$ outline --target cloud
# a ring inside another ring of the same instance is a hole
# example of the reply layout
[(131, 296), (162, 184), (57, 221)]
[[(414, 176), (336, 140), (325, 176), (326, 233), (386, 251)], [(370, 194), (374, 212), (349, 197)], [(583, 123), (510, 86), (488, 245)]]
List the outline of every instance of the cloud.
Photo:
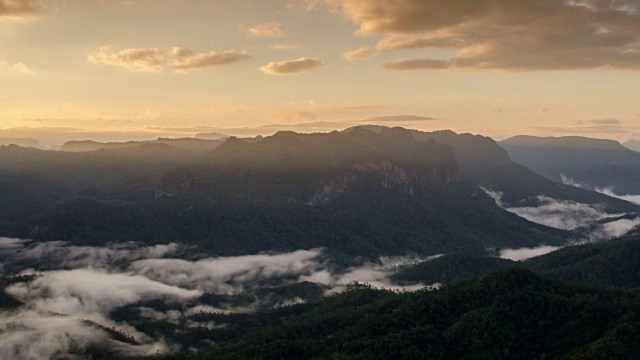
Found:
[(621, 219), (614, 221), (607, 222), (601, 225), (594, 231), (588, 236), (591, 241), (596, 241), (620, 237), (624, 235), (635, 228), (640, 225), (640, 218), (637, 218), (631, 219)]
[(30, 75), (36, 73), (24, 64), (19, 62), (16, 63), (12, 63), (4, 61), (0, 61), (0, 70), (3, 70), (11, 73), (24, 74)]
[(356, 283), (369, 285), (379, 289), (410, 291), (414, 291), (422, 289), (431, 289), (438, 288), (440, 284), (435, 284), (427, 286), (423, 284), (417, 284), (402, 286), (392, 283), (389, 279), (396, 271), (399, 268), (406, 265), (411, 265), (426, 261), (432, 260), (443, 255), (435, 255), (426, 258), (412, 257), (381, 257), (377, 263), (369, 262), (356, 267), (349, 268), (344, 273), (332, 273), (326, 270), (315, 272), (309, 276), (302, 276), (299, 280), (323, 284), (324, 285), (330, 287), (328, 294), (344, 291), (348, 285)]
[(615, 193), (615, 188), (613, 187), (606, 187), (602, 188), (596, 188), (595, 191), (602, 193), (609, 196), (617, 198), (636, 204), (640, 205), (640, 195), (633, 195), (629, 194), (623, 195), (619, 195)]
[(117, 51), (110, 46), (105, 46), (97, 50), (88, 54), (88, 61), (95, 64), (103, 64), (123, 67), (132, 71), (145, 72), (163, 72), (167, 67), (177, 72), (187, 72), (193, 70), (202, 70), (233, 63), (251, 58), (251, 56), (244, 51), (230, 50), (220, 53), (215, 51), (196, 52), (188, 49), (178, 47), (174, 47), (170, 49), (150, 48), (137, 48), (125, 49)]
[(592, 241), (597, 241), (619, 237), (640, 224), (640, 216), (632, 219), (621, 218), (624, 214), (609, 214), (605, 212), (597, 205), (591, 205), (570, 201), (562, 201), (544, 196), (538, 196), (529, 200), (534, 202), (537, 206), (528, 206), (516, 207), (505, 204), (502, 200), (502, 193), (482, 188), (484, 191), (496, 201), (497, 205), (508, 211), (535, 223), (563, 230), (575, 230), (581, 233), (586, 233), (587, 238)]
[(246, 52), (242, 51), (231, 50), (220, 53), (214, 51), (202, 52), (196, 52), (186, 49), (176, 47), (171, 50), (169, 63), (173, 68), (175, 70), (181, 72), (192, 70), (200, 70), (233, 63), (243, 60), (252, 58)]
[(536, 197), (537, 206), (512, 207), (502, 201), (502, 193), (483, 189), (486, 193), (494, 199), (498, 205), (506, 210), (533, 222), (555, 228), (566, 230), (574, 230), (581, 227), (586, 227), (598, 221), (606, 218), (610, 216), (594, 206), (570, 201), (559, 201), (549, 197), (543, 196)]
[(280, 25), (276, 22), (269, 22), (271, 23), (266, 23), (255, 25), (251, 27), (247, 28), (247, 30), (251, 36), (258, 37), (281, 37), (285, 35)]
[(389, 116), (385, 116), (371, 117), (363, 120), (360, 122), (402, 122), (423, 121), (429, 121), (436, 120), (435, 118), (422, 116), (412, 115), (393, 115)]
[(379, 48), (386, 50), (420, 48), (448, 48), (456, 51), (447, 62), (428, 58), (405, 60), (399, 65), (383, 68), (404, 70), (457, 68), (464, 69), (490, 69), (513, 71), (609, 69), (640, 70), (640, 3), (632, 0), (613, 1), (501, 0), (496, 1), (488, 0), (469, 1), (465, 0), (414, 0), (398, 1), (376, 0), (324, 0), (330, 5), (339, 9), (345, 16), (359, 27), (357, 34), (363, 36), (383, 34), (395, 38), (383, 41)]
[(166, 60), (166, 50), (155, 48), (146, 48), (126, 49), (115, 52), (111, 46), (104, 46), (98, 50), (88, 54), (88, 61), (95, 64), (103, 64), (119, 66), (135, 71), (150, 72), (158, 72), (162, 71)]
[(279, 50), (286, 50), (301, 49), (302, 47), (301, 45), (297, 44), (277, 44), (275, 45), (270, 45), (269, 48)]
[[(97, 268), (111, 268), (130, 263), (132, 261), (144, 259), (156, 259), (176, 255), (179, 249), (177, 244), (158, 245), (147, 247), (129, 243), (110, 244), (103, 247), (77, 246), (70, 246), (61, 241), (39, 242), (28, 244), (21, 240), (9, 239), (17, 242), (13, 243), (13, 261), (19, 261), (23, 263), (28, 263), (30, 267), (35, 267), (41, 270), (47, 269), (92, 267)], [(5, 244), (0, 237), (0, 251)]]
[(78, 319), (64, 316), (49, 314), (44, 314), (34, 311), (29, 310), (11, 314), (4, 313), (0, 315), (0, 334), (0, 359), (19, 359), (46, 360), (58, 358), (70, 358), (62, 355), (68, 355), (73, 348), (85, 348), (91, 345), (100, 344), (112, 350), (119, 350), (125, 353), (139, 356), (152, 355), (157, 351), (162, 350), (166, 347), (159, 344), (135, 346), (111, 340), (105, 332)]
[(541, 247), (531, 248), (507, 249), (500, 251), (499, 257), (515, 261), (520, 261), (539, 256), (544, 255), (549, 253), (560, 249), (560, 247), (548, 246), (539, 246)]
[(561, 182), (566, 185), (575, 186), (573, 187), (583, 188), (587, 189), (589, 187), (587, 185), (576, 180), (564, 174), (560, 174), (561, 178)]
[(398, 60), (384, 63), (378, 66), (381, 68), (389, 70), (398, 70), (402, 71), (409, 70), (423, 70), (427, 69), (434, 70), (438, 70), (447, 69), (451, 67), (451, 62), (444, 60), (428, 59), (410, 58), (407, 58)]
[[(585, 122), (596, 125), (621, 125), (623, 122), (621, 120), (613, 118), (607, 118), (605, 119), (589, 120)], [(581, 125), (584, 122), (580, 122)]]
[(502, 202), (502, 193), (483, 189), (486, 193), (494, 199), (499, 206), (508, 211), (533, 222), (562, 230), (578, 230), (586, 233), (587, 238), (591, 241), (599, 241), (618, 237), (625, 234), (640, 224), (640, 217), (635, 217), (631, 219), (621, 217), (628, 214), (609, 214), (603, 211), (596, 205), (590, 205), (569, 201), (561, 201), (544, 196), (539, 196), (534, 199), (538, 206), (513, 207)]
[(408, 38), (389, 37), (382, 40), (376, 45), (376, 49), (380, 51), (386, 51), (402, 49), (422, 49), (426, 48), (447, 49), (459, 49), (469, 44), (464, 38), (453, 36), (432, 36), (430, 37)]
[(5, 17), (20, 17), (33, 14), (35, 11), (32, 0), (0, 0), (0, 18)]
[[(258, 310), (301, 303), (305, 300), (295, 295), (288, 297), (276, 295), (270, 291), (273, 287), (309, 281), (320, 284), (331, 293), (343, 291), (354, 283), (368, 284), (374, 287), (409, 291), (423, 289), (424, 285), (397, 286), (388, 279), (402, 264), (411, 264), (435, 258), (401, 257), (389, 257), (340, 270), (329, 263), (322, 249), (302, 250), (289, 253), (206, 258), (194, 261), (172, 258), (181, 247), (174, 244), (149, 247), (127, 243), (110, 245), (106, 248), (70, 246), (62, 242), (41, 243), (18, 239), (0, 238), (0, 260), (13, 270), (12, 274), (39, 274), (32, 279), (10, 285), (5, 292), (23, 303), (18, 309), (0, 314), (0, 358), (48, 359), (54, 357), (68, 357), (71, 350), (95, 345), (114, 350), (123, 355), (136, 356), (152, 355), (157, 352), (169, 352), (177, 348), (140, 331), (126, 322), (117, 322), (110, 316), (119, 308), (137, 309), (140, 318), (181, 326), (213, 329), (225, 326), (225, 323), (193, 321), (189, 316), (211, 312), (228, 314), (249, 313)], [(209, 304), (202, 300), (204, 292), (216, 294), (241, 295), (248, 302)], [(104, 328), (114, 329), (134, 340), (131, 344), (115, 340)], [(34, 265), (25, 260), (36, 260), (37, 269), (53, 269), (39, 272), (25, 267)]]
[[(23, 302), (25, 306), (13, 312), (0, 314), (0, 329), (0, 358), (48, 359), (62, 357), (69, 354), (70, 350), (78, 348), (82, 349), (90, 345), (99, 345), (132, 356), (145, 356), (169, 349), (162, 341), (156, 341), (126, 324), (117, 324), (108, 318), (111, 311), (117, 308), (142, 301), (155, 299), (162, 300), (184, 301), (196, 298), (202, 294), (198, 291), (183, 289), (156, 282), (144, 277), (129, 274), (109, 273), (105, 270), (87, 269), (75, 269), (66, 271), (52, 271), (43, 273), (30, 282), (13, 284), (4, 290), (10, 295)], [(114, 340), (100, 328), (93, 326), (85, 320), (110, 328), (114, 328), (134, 338), (139, 344), (133, 345)]]
[(378, 53), (368, 48), (364, 47), (352, 51), (348, 51), (343, 54), (343, 58), (347, 61), (352, 62), (358, 60), (370, 60), (376, 57)]
[(130, 269), (133, 273), (171, 285), (192, 289), (198, 289), (216, 293), (230, 293), (236, 291), (242, 291), (246, 286), (262, 279), (290, 275), (309, 274), (318, 270), (322, 266), (316, 260), (321, 254), (321, 250), (301, 250), (292, 253), (273, 255), (256, 255), (207, 259), (193, 262), (179, 259), (152, 259), (136, 261), (131, 264)]
[(310, 71), (314, 69), (320, 68), (324, 66), (323, 62), (317, 59), (313, 58), (301, 58), (295, 60), (276, 62), (272, 62), (260, 68), (264, 73), (274, 75), (285, 75), (302, 73)]
[[(94, 314), (107, 315), (114, 309), (146, 299), (167, 298), (173, 298), (177, 300), (191, 299), (201, 295), (200, 291), (184, 289), (158, 282), (142, 276), (129, 274), (109, 273), (94, 269), (76, 269), (65, 271), (51, 271), (43, 274), (29, 283), (21, 283), (9, 286), (6, 290), (8, 294), (36, 309), (45, 312), (79, 316), (90, 316)], [(44, 298), (41, 294), (47, 294)]]

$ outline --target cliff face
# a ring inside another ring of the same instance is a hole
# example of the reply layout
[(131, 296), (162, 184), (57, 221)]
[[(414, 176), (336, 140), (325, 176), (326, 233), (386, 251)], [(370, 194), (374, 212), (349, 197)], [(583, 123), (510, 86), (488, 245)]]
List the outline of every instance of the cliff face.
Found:
[(188, 167), (183, 167), (166, 175), (163, 182), (162, 192), (191, 197), (276, 205), (281, 203), (316, 206), (326, 204), (337, 199), (352, 188), (365, 186), (371, 191), (384, 190), (413, 195), (421, 189), (427, 190), (438, 184), (462, 184), (465, 180), (458, 170), (452, 151), (449, 147), (433, 142), (421, 142), (413, 139), (408, 131), (393, 130), (378, 134), (364, 130), (345, 134), (338, 133), (306, 135), (290, 133), (280, 133), (257, 142), (250, 143), (237, 139), (231, 139), (213, 152), (207, 162)]

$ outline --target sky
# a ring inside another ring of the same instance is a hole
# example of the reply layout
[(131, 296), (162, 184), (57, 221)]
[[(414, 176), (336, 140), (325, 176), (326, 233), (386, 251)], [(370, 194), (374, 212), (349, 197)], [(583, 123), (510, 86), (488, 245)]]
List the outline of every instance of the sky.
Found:
[(368, 123), (428, 130), (448, 129), (485, 135), (500, 139), (520, 134), (547, 136), (577, 135), (624, 140), (640, 135), (640, 0), (138, 0), (0, 0), (0, 137), (33, 137), (50, 146), (69, 140), (92, 139), (102, 141), (140, 140), (161, 137), (192, 137), (199, 133), (217, 132), (239, 136), (267, 135), (281, 129), (306, 132), (327, 131)]

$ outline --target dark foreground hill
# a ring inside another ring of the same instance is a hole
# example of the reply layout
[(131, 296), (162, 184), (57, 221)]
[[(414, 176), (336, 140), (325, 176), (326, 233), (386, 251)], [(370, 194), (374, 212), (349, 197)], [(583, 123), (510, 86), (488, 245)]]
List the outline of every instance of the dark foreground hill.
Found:
[(637, 293), (621, 291), (592, 289), (556, 282), (522, 269), (511, 269), (493, 274), (483, 279), (459, 283), (436, 292), (397, 293), (367, 288), (359, 288), (317, 302), (283, 308), (247, 317), (240, 317), (226, 328), (201, 335), (216, 343), (207, 350), (194, 354), (185, 354), (164, 357), (168, 359), (359, 359), (611, 359), (636, 359), (640, 349), (640, 335), (639, 298)]
[(517, 136), (500, 142), (500, 143), (514, 160), (547, 177), (556, 181), (569, 181), (590, 189), (603, 188), (611, 188), (618, 194), (640, 194), (640, 153), (631, 150), (621, 145), (618, 141), (577, 137), (554, 137), (544, 138), (528, 136)]

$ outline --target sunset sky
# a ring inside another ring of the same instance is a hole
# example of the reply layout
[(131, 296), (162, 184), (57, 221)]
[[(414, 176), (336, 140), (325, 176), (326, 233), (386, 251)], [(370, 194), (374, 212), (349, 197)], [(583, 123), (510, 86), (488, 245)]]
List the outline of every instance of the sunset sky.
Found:
[(50, 146), (72, 139), (119, 140), (193, 136), (197, 133), (218, 132), (233, 135), (269, 134), (278, 130), (325, 131), (366, 123), (402, 126), (427, 130), (445, 129), (483, 134), (499, 139), (518, 134), (551, 135), (579, 135), (625, 140), (640, 136), (640, 0), (194, 0), (0, 0), (0, 137), (33, 137)]

